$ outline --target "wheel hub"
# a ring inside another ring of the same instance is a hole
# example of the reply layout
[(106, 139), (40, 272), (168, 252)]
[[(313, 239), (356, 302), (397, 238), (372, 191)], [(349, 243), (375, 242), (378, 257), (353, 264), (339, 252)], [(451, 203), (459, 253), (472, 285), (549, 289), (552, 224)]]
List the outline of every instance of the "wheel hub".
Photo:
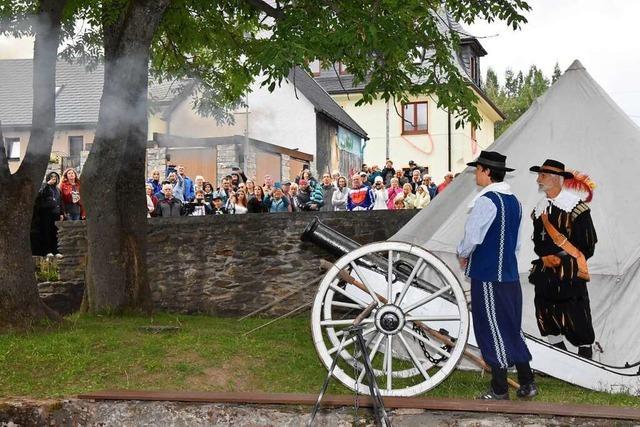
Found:
[(406, 323), (404, 314), (398, 306), (391, 304), (387, 304), (378, 309), (375, 316), (375, 324), (377, 329), (381, 332), (387, 335), (393, 335), (399, 333)]

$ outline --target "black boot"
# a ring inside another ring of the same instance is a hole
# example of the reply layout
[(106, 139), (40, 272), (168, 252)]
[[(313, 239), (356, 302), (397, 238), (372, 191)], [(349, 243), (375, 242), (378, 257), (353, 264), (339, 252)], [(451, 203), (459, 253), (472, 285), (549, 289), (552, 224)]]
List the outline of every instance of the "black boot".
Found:
[(578, 355), (587, 359), (592, 359), (593, 353), (592, 347), (590, 345), (586, 346), (579, 346), (578, 349)]

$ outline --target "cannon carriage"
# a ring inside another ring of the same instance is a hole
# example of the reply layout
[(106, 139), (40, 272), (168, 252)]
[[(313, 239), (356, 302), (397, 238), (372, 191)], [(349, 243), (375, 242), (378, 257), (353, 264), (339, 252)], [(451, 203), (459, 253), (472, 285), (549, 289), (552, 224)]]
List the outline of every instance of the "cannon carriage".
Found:
[[(375, 302), (375, 307), (360, 323), (380, 394), (384, 396), (412, 396), (423, 393), (437, 386), (455, 369), (463, 356), (477, 367), (488, 370), (477, 349), (468, 301), (460, 281), (442, 259), (418, 245), (406, 242), (388, 241), (373, 243), (363, 246), (323, 224), (316, 218), (303, 230), (302, 240), (321, 247), (339, 259), (334, 263), (324, 262), (327, 271), (320, 284), (313, 303), (311, 323), (314, 345), (323, 364), (331, 371), (332, 360), (338, 355), (333, 375), (347, 387), (359, 393), (370, 394), (367, 377), (363, 372), (364, 362), (355, 345), (355, 339), (341, 340), (356, 317)], [(640, 360), (616, 365), (582, 358), (571, 352), (553, 346), (544, 340), (525, 331), (523, 335), (533, 357), (532, 369), (589, 389), (611, 392), (625, 392), (640, 396)]]
[(327, 271), (319, 286), (312, 309), (312, 330), (314, 345), (323, 364), (329, 369), (337, 355), (337, 363), (332, 373), (339, 381), (352, 390), (368, 394), (368, 380), (365, 374), (363, 356), (357, 349), (355, 336), (342, 341), (345, 332), (370, 305), (376, 306), (361, 321), (362, 333), (381, 394), (387, 396), (412, 396), (428, 391), (443, 381), (455, 368), (464, 351), (469, 331), (470, 318), (463, 289), (456, 277), (442, 260), (419, 246), (403, 242), (385, 241), (362, 246), (329, 228), (316, 219), (304, 231), (302, 239), (320, 246), (336, 256), (343, 255), (333, 264), (326, 263)]

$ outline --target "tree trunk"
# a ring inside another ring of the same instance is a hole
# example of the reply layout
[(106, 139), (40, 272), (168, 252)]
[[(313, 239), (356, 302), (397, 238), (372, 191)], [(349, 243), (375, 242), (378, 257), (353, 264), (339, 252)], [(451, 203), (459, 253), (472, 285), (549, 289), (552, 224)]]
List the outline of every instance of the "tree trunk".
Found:
[(150, 309), (150, 293), (147, 275), (146, 250), (146, 198), (143, 190), (148, 126), (147, 121), (147, 97), (149, 52), (154, 33), (170, 0), (139, 0), (132, 3), (115, 22), (104, 23), (105, 47), (105, 76), (97, 129), (92, 153), (84, 167), (82, 193), (87, 215), (87, 250), (86, 289), (83, 310), (94, 313), (102, 312), (117, 313), (127, 309)]
[(47, 319), (47, 312), (40, 299), (36, 283), (34, 263), (31, 253), (30, 240), (30, 227), (32, 207), (34, 201), (30, 188), (26, 189), (24, 183), (14, 181), (10, 184), (2, 184), (4, 199), (0, 207), (0, 252), (2, 256), (0, 263), (0, 320), (0, 330), (14, 328), (27, 328), (42, 321)]
[[(0, 206), (0, 277), (0, 329), (21, 328), (29, 327), (48, 318), (58, 318), (39, 299), (30, 244), (30, 226), (35, 198), (46, 169), (53, 141), (55, 126), (55, 88), (56, 56), (59, 40), (62, 12), (66, 4), (66, 0), (41, 0), (35, 25), (35, 36), (33, 70), (33, 110), (31, 134), (25, 155), (17, 172), (12, 175), (9, 169), (4, 147), (0, 147), (0, 185), (3, 195), (3, 201)], [(4, 140), (0, 131), (0, 141)]]

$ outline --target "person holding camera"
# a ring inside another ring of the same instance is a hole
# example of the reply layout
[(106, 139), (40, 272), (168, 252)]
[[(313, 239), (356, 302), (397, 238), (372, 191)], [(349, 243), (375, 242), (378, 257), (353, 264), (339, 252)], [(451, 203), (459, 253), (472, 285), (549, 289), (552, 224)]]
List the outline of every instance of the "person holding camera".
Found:
[(207, 202), (205, 198), (205, 194), (203, 189), (195, 189), (195, 197), (193, 201), (186, 204), (186, 209), (187, 215), (192, 216), (203, 216), (212, 214), (212, 209), (211, 204)]
[[(403, 194), (403, 190), (399, 183), (399, 178), (393, 177), (390, 181), (390, 186), (387, 190), (388, 199), (387, 204), (387, 209), (391, 210), (395, 209), (395, 199), (398, 195)], [(404, 201), (404, 196), (403, 199)]]
[(384, 186), (383, 177), (381, 176), (376, 176), (372, 190), (373, 200), (373, 210), (387, 210), (387, 203), (389, 198), (387, 190)]
[(300, 180), (304, 180), (308, 183), (311, 188), (314, 188), (318, 186), (318, 182), (314, 176), (313, 178), (313, 176), (307, 165), (305, 165), (296, 181), (299, 185)]
[(231, 178), (231, 185), (234, 191), (237, 191), (240, 185), (240, 183), (246, 183), (248, 179), (244, 172), (238, 167), (232, 167)]
[(289, 212), (289, 202), (287, 198), (285, 198), (281, 187), (279, 183), (275, 183), (272, 194), (265, 197), (265, 202), (264, 202), (268, 209), (268, 212), (272, 213), (285, 212)]
[(381, 175), (383, 178), (385, 186), (389, 186), (391, 183), (391, 179), (395, 177), (396, 173), (396, 171), (393, 166), (393, 162), (391, 160), (387, 160), (385, 166), (381, 171)]

